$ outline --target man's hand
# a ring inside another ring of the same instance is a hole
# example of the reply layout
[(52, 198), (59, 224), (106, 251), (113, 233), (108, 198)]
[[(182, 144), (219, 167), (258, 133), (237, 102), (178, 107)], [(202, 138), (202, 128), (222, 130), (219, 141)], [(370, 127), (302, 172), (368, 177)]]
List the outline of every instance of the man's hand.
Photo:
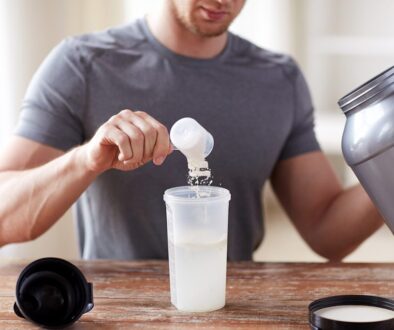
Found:
[(145, 113), (123, 110), (103, 124), (89, 142), (66, 153), (61, 150), (24, 138), (16, 136), (11, 139), (2, 151), (0, 159), (0, 196), (4, 197), (0, 206), (0, 246), (34, 239), (50, 228), (87, 188), (99, 174), (111, 168), (123, 170), (132, 170), (153, 159), (155, 165), (160, 165), (171, 151), (167, 128)]
[(161, 165), (164, 161), (166, 157), (171, 151), (169, 136), (167, 128), (155, 119), (143, 112), (139, 111), (124, 110), (112, 117), (98, 129), (96, 133), (90, 141), (82, 147), (84, 156), (88, 169), (96, 173), (100, 173), (112, 168), (126, 171), (136, 169), (151, 160), (157, 165)]

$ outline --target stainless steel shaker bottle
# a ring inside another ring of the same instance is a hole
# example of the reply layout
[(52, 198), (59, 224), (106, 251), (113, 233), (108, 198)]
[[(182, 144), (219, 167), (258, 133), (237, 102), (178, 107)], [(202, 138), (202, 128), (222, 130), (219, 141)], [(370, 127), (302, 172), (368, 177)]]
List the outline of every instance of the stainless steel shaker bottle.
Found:
[(346, 116), (346, 123), (342, 138), (342, 152), (347, 163), (352, 169), (362, 185), (382, 215), (390, 229), (394, 234), (394, 66), (393, 66), (365, 83), (340, 99), (338, 103)]

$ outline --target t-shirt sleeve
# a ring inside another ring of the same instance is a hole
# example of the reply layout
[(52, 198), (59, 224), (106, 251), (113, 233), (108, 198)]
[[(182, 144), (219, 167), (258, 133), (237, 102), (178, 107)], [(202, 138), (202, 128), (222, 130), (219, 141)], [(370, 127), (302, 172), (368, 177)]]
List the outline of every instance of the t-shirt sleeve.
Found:
[(302, 73), (296, 64), (293, 62), (290, 70), (286, 73), (290, 82), (293, 86), (293, 104), (294, 106), (293, 111), (294, 118), (292, 127), (284, 146), (282, 149), (279, 159), (282, 160), (290, 158), (308, 152), (320, 150), (320, 147), (315, 135), (314, 126), (314, 110), (308, 86)]
[(86, 78), (84, 61), (78, 45), (75, 39), (69, 38), (63, 41), (50, 52), (33, 77), (28, 88), (22, 104), (21, 112), (17, 126), (15, 130), (15, 134), (65, 151), (84, 142), (84, 131), (82, 123), (83, 113), (85, 108), (86, 90)]

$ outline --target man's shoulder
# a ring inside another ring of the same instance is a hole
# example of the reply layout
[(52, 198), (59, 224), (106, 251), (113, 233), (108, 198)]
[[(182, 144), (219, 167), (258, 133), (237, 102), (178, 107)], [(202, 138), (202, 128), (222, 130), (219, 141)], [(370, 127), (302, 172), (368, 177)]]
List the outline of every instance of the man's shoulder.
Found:
[(288, 54), (277, 52), (261, 47), (242, 37), (232, 33), (232, 57), (234, 61), (238, 61), (241, 63), (247, 63), (248, 66), (257, 69), (269, 69), (275, 68), (282, 72), (289, 77), (295, 74), (299, 71), (298, 63)]
[(135, 48), (140, 44), (145, 42), (146, 38), (141, 29), (140, 23), (138, 20), (134, 22), (114, 27), (101, 31), (89, 33), (68, 37), (63, 42), (74, 51), (78, 52), (82, 57), (91, 58), (109, 51), (120, 51), (124, 49), (130, 49)]

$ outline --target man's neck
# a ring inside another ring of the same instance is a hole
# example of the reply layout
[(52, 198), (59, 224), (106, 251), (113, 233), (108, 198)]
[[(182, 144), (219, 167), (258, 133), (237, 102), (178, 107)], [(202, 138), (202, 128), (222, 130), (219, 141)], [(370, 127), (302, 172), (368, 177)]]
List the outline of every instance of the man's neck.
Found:
[(227, 32), (215, 37), (206, 37), (200, 36), (188, 30), (184, 27), (169, 13), (165, 10), (151, 12), (147, 17), (148, 26), (155, 38), (172, 51), (178, 54), (196, 58), (206, 59), (214, 57), (222, 52), (226, 44), (228, 36)]

